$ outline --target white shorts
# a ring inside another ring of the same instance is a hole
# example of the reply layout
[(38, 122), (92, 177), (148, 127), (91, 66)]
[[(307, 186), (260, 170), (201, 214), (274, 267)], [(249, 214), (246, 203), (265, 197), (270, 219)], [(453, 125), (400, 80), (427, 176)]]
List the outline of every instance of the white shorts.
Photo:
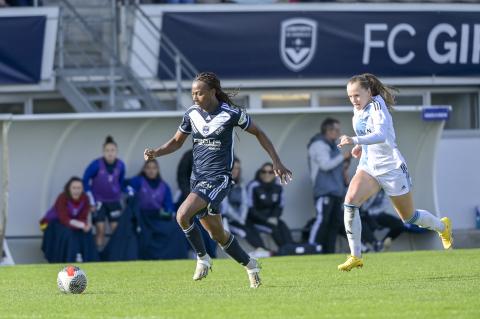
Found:
[(406, 194), (410, 192), (412, 187), (412, 182), (406, 164), (402, 164), (399, 168), (394, 169), (383, 174), (377, 175), (373, 174), (371, 170), (367, 167), (362, 165), (357, 168), (357, 170), (363, 170), (371, 176), (376, 179), (380, 186), (385, 192), (389, 196), (400, 196)]

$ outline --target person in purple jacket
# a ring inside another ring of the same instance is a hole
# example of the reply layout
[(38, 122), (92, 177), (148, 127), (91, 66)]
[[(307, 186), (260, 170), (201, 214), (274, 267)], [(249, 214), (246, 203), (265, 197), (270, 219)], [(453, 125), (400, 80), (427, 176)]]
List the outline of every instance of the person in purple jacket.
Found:
[(152, 260), (155, 259), (180, 259), (188, 257), (188, 244), (182, 231), (176, 222), (175, 217), (175, 207), (172, 198), (172, 194), (169, 185), (161, 178), (159, 163), (155, 160), (149, 160), (144, 163), (141, 173), (127, 182), (133, 189), (135, 193), (135, 213), (137, 222), (140, 230), (139, 235), (139, 255), (140, 259)]
[(122, 206), (121, 202), (122, 196), (122, 192), (128, 192), (124, 186), (125, 170), (125, 165), (123, 161), (117, 158), (118, 154), (118, 147), (112, 136), (107, 136), (103, 146), (103, 156), (92, 161), (86, 169), (83, 178), (84, 189), (88, 196), (93, 213), (93, 220), (96, 230), (96, 244), (100, 251), (104, 247), (105, 235), (105, 222), (108, 220), (112, 234), (115, 230), (122, 211)]

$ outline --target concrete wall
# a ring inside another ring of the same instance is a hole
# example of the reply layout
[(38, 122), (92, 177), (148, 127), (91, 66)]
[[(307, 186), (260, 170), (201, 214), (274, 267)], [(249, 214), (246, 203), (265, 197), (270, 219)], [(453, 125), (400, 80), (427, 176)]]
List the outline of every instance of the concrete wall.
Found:
[(437, 165), (436, 173), (437, 178), (439, 205), (439, 209), (442, 215), (452, 217), (454, 229), (470, 229), (475, 228), (475, 206), (480, 204), (480, 172), (478, 168), (480, 156), (480, 134), (476, 133), (464, 133), (456, 134), (453, 132), (445, 132), (443, 137), (440, 141), (439, 146), (438, 155), (436, 159)]
[[(15, 116), (9, 134), (10, 158), (10, 204), (7, 236), (39, 236), (38, 220), (51, 205), (69, 177), (73, 175), (82, 175), (85, 168), (92, 159), (101, 156), (102, 144), (106, 135), (111, 134), (118, 141), (120, 156), (127, 164), (127, 176), (133, 176), (139, 171), (143, 163), (143, 151), (146, 146), (158, 146), (172, 136), (181, 120), (181, 113), (176, 112), (163, 113), (118, 114), (80, 114), (49, 116)], [(285, 188), (286, 198), (285, 219), (292, 228), (302, 227), (308, 219), (314, 216), (311, 186), (308, 175), (306, 145), (310, 137), (318, 131), (321, 121), (329, 115), (340, 119), (345, 134), (352, 134), (351, 123), (351, 108), (328, 108), (268, 111), (264, 110), (252, 111), (253, 118), (269, 135), (285, 164), (294, 172), (294, 180)], [(417, 206), (435, 211), (437, 207), (434, 179), (434, 158), (443, 122), (422, 122), (418, 107), (395, 111), (394, 115), (397, 131), (399, 146), (407, 160), (415, 186), (415, 198)], [(239, 131), (236, 143), (236, 154), (243, 162), (243, 179), (248, 182), (262, 163), (270, 159), (254, 138), (247, 133)], [(161, 173), (173, 189), (177, 189), (175, 174), (178, 160), (191, 144), (190, 139), (180, 151), (160, 159)], [(431, 236), (422, 236), (411, 248), (427, 248), (438, 247), (438, 240), (432, 240)], [(13, 242), (10, 246), (15, 256), (15, 250)]]

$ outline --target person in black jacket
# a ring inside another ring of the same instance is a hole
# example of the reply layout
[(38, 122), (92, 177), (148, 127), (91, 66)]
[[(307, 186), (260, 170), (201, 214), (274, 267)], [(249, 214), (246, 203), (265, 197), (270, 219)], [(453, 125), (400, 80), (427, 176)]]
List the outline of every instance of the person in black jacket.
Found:
[(282, 214), (284, 205), (283, 198), (283, 187), (278, 183), (274, 174), (272, 163), (265, 163), (257, 172), (254, 180), (250, 182), (247, 188), (248, 204), (247, 227), (253, 226), (265, 232), (270, 233), (276, 244), (279, 248), (286, 244), (289, 244), (293, 242), (290, 230), (283, 220), (280, 219)]
[(186, 198), (190, 192), (190, 182), (192, 170), (193, 162), (193, 149), (190, 149), (184, 153), (181, 158), (178, 165), (177, 170), (177, 183), (180, 191), (180, 195), (177, 201), (176, 206), (177, 210), (180, 205)]
[(242, 181), (241, 174), (241, 163), (239, 159), (235, 157), (232, 172), (232, 180), (234, 183), (229, 193), (222, 203), (221, 208), (224, 224), (226, 223), (230, 232), (244, 239), (255, 249), (250, 255), (256, 257), (265, 257), (271, 255), (263, 241), (258, 230), (253, 225), (247, 226), (246, 221), (249, 207), (247, 205), (248, 200), (246, 188)]

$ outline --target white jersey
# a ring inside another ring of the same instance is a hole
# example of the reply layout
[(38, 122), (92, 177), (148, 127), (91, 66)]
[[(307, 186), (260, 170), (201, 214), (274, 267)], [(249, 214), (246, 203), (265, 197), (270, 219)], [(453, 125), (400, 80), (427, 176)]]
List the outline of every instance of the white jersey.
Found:
[(396, 142), (396, 138), (392, 118), (383, 98), (379, 95), (373, 97), (371, 102), (361, 110), (354, 109), (353, 126), (355, 132), (357, 136), (353, 138), (354, 143), (362, 145), (362, 154), (360, 159), (359, 168), (365, 167), (376, 176), (383, 174), (398, 168), (405, 162), (403, 157), (397, 147)]

